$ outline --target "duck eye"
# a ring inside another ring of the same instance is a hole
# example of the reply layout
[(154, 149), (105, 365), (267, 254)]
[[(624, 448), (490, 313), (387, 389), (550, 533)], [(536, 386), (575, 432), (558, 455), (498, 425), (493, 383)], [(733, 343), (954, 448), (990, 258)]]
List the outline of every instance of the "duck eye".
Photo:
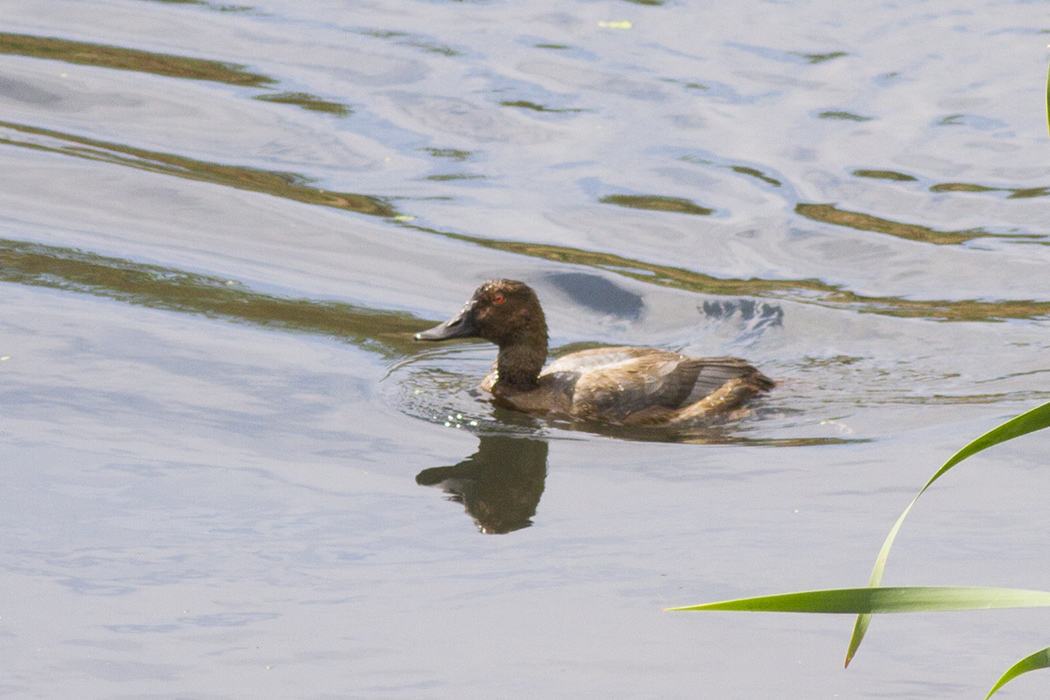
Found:
[(497, 293), (493, 298), (493, 302), (497, 304), (500, 304), (504, 302), (504, 298), (503, 294), (499, 293)]

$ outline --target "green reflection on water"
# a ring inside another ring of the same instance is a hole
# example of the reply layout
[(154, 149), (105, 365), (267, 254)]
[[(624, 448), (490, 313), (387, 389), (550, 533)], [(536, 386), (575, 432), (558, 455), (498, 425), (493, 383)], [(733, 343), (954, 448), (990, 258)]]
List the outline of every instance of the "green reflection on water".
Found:
[[(247, 87), (268, 87), (278, 83), (276, 79), (261, 74), (248, 72), (243, 65), (209, 60), (148, 52), (121, 47), (22, 34), (0, 33), (0, 54), (9, 54), (61, 61), (68, 63), (140, 72), (169, 77), (203, 80)], [(277, 103), (292, 104), (305, 109), (347, 117), (352, 111), (347, 105), (322, 99), (301, 91), (259, 95), (255, 99)], [(252, 8), (219, 6), (220, 11), (238, 11)], [(163, 0), (185, 3), (190, 0)]]
[(375, 216), (391, 217), (397, 214), (396, 210), (380, 198), (359, 194), (331, 192), (308, 186), (312, 179), (293, 173), (270, 171), (253, 168), (200, 161), (172, 154), (151, 151), (62, 133), (57, 131), (0, 121), (0, 127), (31, 136), (16, 138), (11, 134), (0, 134), (0, 143), (122, 165), (139, 169), (263, 193), (306, 203), (347, 210)]
[(759, 170), (751, 167), (743, 166), (729, 166), (734, 172), (754, 177), (775, 187), (783, 186), (781, 182), (773, 178), (766, 175)]
[(825, 111), (818, 114), (818, 118), (824, 119), (841, 120), (862, 122), (874, 120), (872, 118), (844, 111)]
[(252, 291), (233, 281), (79, 251), (75, 249), (0, 239), (0, 281), (79, 292), (152, 308), (198, 314), (261, 326), (320, 333), (341, 338), (387, 357), (410, 355), (418, 349), (411, 335), (429, 325), (403, 312), (379, 311), (337, 302), (282, 298)]
[(501, 101), (499, 104), (503, 106), (528, 109), (533, 111), (549, 113), (572, 113), (588, 111), (580, 108), (551, 108), (535, 103), (523, 100), (515, 101)]
[[(2, 250), (5, 268), (0, 273), (0, 280), (73, 289), (166, 309), (178, 299), (180, 310), (229, 316), (264, 324), (282, 325), (341, 335), (339, 328), (326, 325), (332, 309), (354, 309), (322, 302), (286, 300), (222, 286), (222, 295), (215, 291), (220, 280), (62, 249), (35, 247), (35, 276), (23, 273), (32, 244), (8, 240)], [(1050, 313), (1050, 302), (1027, 300), (989, 301), (908, 300), (895, 297), (866, 297), (817, 280), (722, 279), (681, 268), (657, 265), (605, 253), (544, 244), (493, 240), (413, 226), (417, 230), (516, 254), (602, 269), (645, 282), (706, 294), (769, 297), (891, 316), (960, 321), (986, 321), (1046, 318)], [(0, 133), (0, 143), (117, 164), (375, 216), (395, 217), (398, 211), (380, 198), (358, 194), (331, 192), (308, 186), (310, 180), (302, 175), (213, 163), (65, 134), (61, 132), (7, 122), (0, 123), (9, 133)], [(956, 244), (990, 234), (981, 230), (945, 232), (842, 210), (832, 205), (798, 204), (795, 212), (813, 220), (938, 244)], [(699, 214), (711, 212), (688, 200), (659, 196), (612, 195), (600, 201), (636, 208)], [(142, 295), (108, 282), (126, 276), (131, 269), (141, 272), (136, 285), (149, 278), (154, 286), (169, 278), (183, 280), (177, 285), (135, 287)], [(432, 149), (433, 155), (461, 159), (466, 152)], [(369, 311), (363, 328), (383, 314)], [(208, 290), (209, 294), (187, 297), (188, 289)], [(397, 332), (410, 333), (412, 322), (407, 319)], [(395, 350), (396, 355), (408, 352), (400, 342)], [(354, 332), (362, 338), (378, 339), (361, 331)], [(12, 263), (17, 249), (20, 268)], [(74, 258), (82, 263), (79, 267), (69, 267)], [(77, 276), (92, 270), (86, 281)], [(51, 261), (51, 270), (42, 261)]]
[(852, 172), (853, 176), (877, 179), (885, 179), (897, 181), (917, 181), (916, 177), (895, 171), (864, 169), (859, 169)]
[(816, 64), (842, 57), (849, 55), (848, 53), (839, 51), (820, 54), (816, 54), (796, 52), (788, 52), (793, 55), (801, 57), (811, 64)]
[(653, 195), (610, 195), (600, 199), (599, 202), (631, 208), (699, 215), (709, 215), (713, 213), (713, 209), (700, 206), (688, 199), (673, 197)]
[(963, 231), (941, 231), (917, 225), (897, 222), (862, 213), (837, 209), (833, 204), (812, 204), (800, 203), (794, 208), (797, 214), (816, 221), (862, 230), (886, 234), (905, 239), (943, 245), (958, 244), (977, 238), (994, 236), (981, 229), (974, 229)]
[(120, 47), (88, 43), (55, 38), (6, 33), (0, 33), (0, 53), (63, 61), (69, 63), (135, 71), (171, 77), (205, 80), (243, 86), (257, 87), (273, 84), (276, 80), (267, 76), (246, 71), (242, 65), (208, 60), (153, 53)]
[(894, 297), (872, 297), (862, 296), (816, 279), (794, 280), (722, 279), (685, 269), (653, 264), (611, 254), (546, 244), (493, 240), (461, 234), (450, 233), (399, 222), (421, 231), (471, 243), (484, 247), (553, 261), (585, 266), (608, 271), (643, 282), (705, 294), (774, 298), (881, 315), (951, 321), (999, 321), (1009, 319), (1036, 319), (1050, 317), (1050, 302), (1026, 300), (982, 301), (911, 300)]
[(944, 183), (931, 186), (929, 190), (936, 193), (947, 192), (969, 192), (974, 193), (997, 192), (1009, 192), (1008, 199), (1015, 199), (1041, 197), (1050, 195), (1050, 188), (1045, 187), (1025, 188), (1008, 188), (992, 187), (968, 183)]
[(341, 117), (347, 117), (354, 112), (346, 105), (339, 103), (325, 100), (305, 92), (282, 92), (282, 93), (258, 95), (253, 99), (282, 104), (293, 104), (308, 110), (332, 114)]

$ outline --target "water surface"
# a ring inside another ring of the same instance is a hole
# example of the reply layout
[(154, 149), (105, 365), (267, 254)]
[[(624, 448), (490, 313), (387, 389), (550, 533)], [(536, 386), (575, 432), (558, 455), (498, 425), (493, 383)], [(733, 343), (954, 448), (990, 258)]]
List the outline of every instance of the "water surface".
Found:
[[(682, 2), (309, 2), (233, 5), (214, 2), (0, 0), (0, 470), (4, 540), (0, 630), (5, 661), (0, 693), (12, 697), (535, 698), (941, 698), (979, 695), (1015, 660), (1049, 644), (1031, 611), (878, 617), (850, 670), (841, 671), (850, 618), (660, 613), (661, 607), (803, 589), (863, 585), (883, 536), (913, 494), (953, 450), (1000, 421), (1050, 399), (1046, 356), (1050, 285), (1044, 14), (1027, 2), (838, 5), (821, 1), (695, 6)], [(410, 336), (455, 312), (480, 281), (500, 275), (529, 281), (545, 304), (555, 353), (602, 344), (645, 344), (696, 354), (744, 356), (782, 384), (745, 419), (686, 438), (581, 429), (495, 409), (471, 391), (495, 356), (486, 344), (418, 345)], [(1037, 434), (974, 459), (926, 494), (902, 531), (885, 583), (1045, 587), (1045, 438)], [(1016, 697), (1043, 697), (1046, 681), (1036, 673), (1008, 689)]]

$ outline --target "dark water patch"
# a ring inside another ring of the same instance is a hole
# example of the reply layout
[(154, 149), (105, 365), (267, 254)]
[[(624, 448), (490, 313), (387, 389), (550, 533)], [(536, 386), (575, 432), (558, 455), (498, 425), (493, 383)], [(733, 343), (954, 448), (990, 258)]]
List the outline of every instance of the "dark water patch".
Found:
[(406, 32), (391, 30), (363, 29), (365, 30), (357, 30), (356, 33), (367, 36), (383, 39), (409, 36), (410, 35)]
[(823, 53), (822, 54), (814, 53), (806, 53), (788, 52), (804, 59), (811, 64), (818, 64), (848, 55), (848, 53), (840, 51), (835, 52)]
[(156, 309), (205, 315), (265, 327), (318, 333), (340, 338), (386, 357), (403, 356), (418, 351), (411, 335), (430, 324), (402, 312), (378, 311), (336, 302), (281, 298), (252, 291), (230, 280), (97, 255), (73, 249), (0, 239), (0, 281), (83, 293)]
[[(276, 79), (261, 74), (248, 72), (244, 65), (187, 57), (154, 53), (108, 45), (101, 45), (55, 38), (15, 34), (0, 34), (0, 53), (63, 61), (69, 63), (132, 71), (170, 77), (209, 81), (248, 87), (265, 87), (278, 83)], [(292, 104), (305, 109), (343, 116), (347, 116), (353, 112), (348, 106), (301, 92), (283, 92), (278, 94), (257, 96), (256, 99), (284, 104)], [(199, 4), (223, 11), (245, 11), (253, 8), (233, 6), (213, 6), (206, 3)]]
[(732, 171), (741, 174), (756, 178), (775, 187), (782, 187), (782, 182), (776, 179), (766, 175), (761, 171), (752, 167), (742, 166), (729, 166)]
[(868, 117), (859, 115), (845, 111), (823, 111), (816, 116), (821, 119), (842, 120), (848, 121), (863, 122), (870, 121), (874, 119), (873, 117)]
[(582, 273), (558, 273), (547, 276), (548, 281), (567, 295), (576, 303), (599, 313), (632, 320), (638, 319), (644, 306), (641, 296), (623, 289), (601, 276)]
[(1008, 188), (992, 187), (967, 183), (944, 183), (931, 186), (929, 190), (936, 193), (951, 192), (985, 193), (990, 192), (1009, 192), (1008, 199), (1020, 199), (1041, 197), (1050, 195), (1050, 187), (1022, 188)]
[(885, 170), (875, 170), (861, 169), (852, 171), (852, 176), (875, 179), (883, 179), (897, 181), (917, 181), (917, 178), (909, 175), (893, 171)]
[(294, 173), (267, 171), (261, 169), (200, 161), (173, 154), (151, 151), (82, 137), (51, 130), (7, 122), (0, 122), (1, 127), (33, 138), (16, 138), (10, 134), (0, 134), (0, 143), (97, 161), (101, 161), (178, 177), (228, 186), (238, 189), (260, 192), (301, 202), (357, 212), (374, 216), (391, 217), (398, 212), (382, 198), (360, 194), (333, 192), (309, 186), (311, 178)]
[(534, 111), (546, 113), (575, 113), (589, 111), (581, 108), (551, 108), (535, 103), (523, 100), (515, 101), (501, 101), (499, 104), (503, 106), (527, 109)]
[(929, 191), (936, 192), (983, 192), (998, 191), (998, 188), (989, 187), (980, 185), (963, 183), (945, 183), (931, 186)]
[(867, 214), (838, 209), (834, 204), (815, 204), (799, 203), (795, 209), (796, 213), (814, 221), (884, 234), (904, 239), (941, 245), (956, 245), (978, 238), (995, 236), (981, 229), (974, 229), (962, 231), (940, 231), (923, 226), (892, 221)]
[(934, 123), (935, 126), (966, 126), (976, 130), (986, 131), (994, 129), (1000, 129), (1006, 127), (1006, 123), (1000, 120), (974, 115), (962, 114), (948, 115)]
[(727, 42), (728, 45), (768, 59), (784, 63), (805, 64), (814, 65), (848, 55), (847, 52), (811, 53), (796, 51), (786, 51), (779, 49), (732, 42)]
[(436, 54), (448, 57), (455, 57), (465, 55), (449, 46), (436, 42), (431, 38), (407, 32), (375, 29), (355, 30), (355, 33), (379, 39), (393, 39), (395, 44), (419, 49), (429, 54)]
[(606, 253), (546, 244), (495, 240), (435, 230), (399, 221), (417, 230), (471, 243), (487, 248), (558, 262), (586, 266), (622, 275), (638, 281), (709, 295), (770, 297), (800, 303), (903, 318), (922, 318), (945, 321), (1000, 321), (1008, 319), (1038, 320), (1050, 317), (1050, 301), (1022, 300), (914, 300), (895, 297), (872, 297), (860, 295), (816, 279), (790, 280), (739, 279), (719, 278), (685, 269), (653, 264)]
[(598, 200), (602, 203), (613, 204), (619, 206), (640, 209), (698, 215), (710, 215), (715, 210), (700, 206), (688, 199), (655, 195), (609, 195)]
[(455, 50), (448, 46), (434, 42), (420, 41), (419, 42), (411, 41), (404, 44), (423, 50), (428, 53), (434, 53), (443, 55), (449, 57), (454, 57), (463, 55), (462, 53)]
[(62, 61), (67, 63), (141, 72), (170, 77), (212, 81), (240, 86), (259, 87), (277, 83), (275, 79), (261, 74), (248, 72), (243, 65), (172, 55), (152, 53), (133, 49), (54, 38), (20, 34), (0, 33), (0, 54), (8, 54)]
[(316, 96), (303, 92), (282, 92), (282, 93), (258, 95), (253, 99), (282, 104), (293, 104), (308, 110), (331, 114), (340, 117), (346, 117), (353, 114), (353, 110), (347, 105), (341, 103), (324, 100)]
[(679, 157), (679, 160), (689, 163), (700, 165), (707, 165), (722, 168), (726, 168), (736, 173), (752, 177), (775, 187), (779, 187), (783, 186), (783, 182), (766, 174), (757, 168), (750, 166), (727, 164), (719, 163), (715, 160), (694, 155), (688, 155)]
[(436, 158), (446, 158), (462, 162), (472, 159), (474, 154), (470, 151), (455, 149), (427, 148), (418, 149), (427, 153)]
[(1050, 188), (1046, 187), (1034, 188), (1014, 189), (1011, 194), (1006, 198), (1010, 199), (1016, 199), (1031, 198), (1047, 196), (1050, 192)]
[(747, 328), (747, 335), (751, 337), (757, 336), (767, 329), (779, 327), (783, 325), (784, 310), (780, 305), (763, 302), (757, 302), (753, 299), (739, 298), (737, 299), (721, 299), (713, 301), (704, 301), (701, 307), (703, 313), (706, 317), (719, 320), (726, 320), (736, 317), (743, 321)]
[(39, 106), (51, 106), (60, 103), (63, 98), (58, 94), (49, 92), (27, 82), (8, 78), (0, 77), (0, 96), (27, 104)]
[(661, 81), (669, 83), (678, 84), (687, 89), (694, 90), (701, 90), (705, 91), (710, 90), (709, 86), (696, 82), (682, 80), (674, 78), (660, 78)]

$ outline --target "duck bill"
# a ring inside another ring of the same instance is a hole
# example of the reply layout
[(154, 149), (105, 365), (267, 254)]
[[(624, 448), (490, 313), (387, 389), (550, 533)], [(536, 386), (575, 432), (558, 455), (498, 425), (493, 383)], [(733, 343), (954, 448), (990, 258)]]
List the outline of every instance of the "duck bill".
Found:
[(431, 329), (418, 333), (414, 336), (416, 340), (437, 341), (456, 338), (473, 337), (477, 335), (477, 331), (471, 320), (471, 308), (468, 304), (459, 314), (445, 322)]

